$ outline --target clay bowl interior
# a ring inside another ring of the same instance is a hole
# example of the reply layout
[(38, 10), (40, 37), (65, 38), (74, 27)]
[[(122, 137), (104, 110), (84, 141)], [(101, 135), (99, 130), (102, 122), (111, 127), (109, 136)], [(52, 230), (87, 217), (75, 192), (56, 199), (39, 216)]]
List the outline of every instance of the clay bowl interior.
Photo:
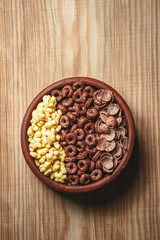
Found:
[[(127, 104), (117, 91), (105, 83), (91, 78), (81, 77), (75, 77), (71, 78), (65, 79), (55, 82), (40, 92), (34, 99), (29, 106), (26, 112), (22, 123), (21, 132), (21, 143), (23, 154), (28, 165), (34, 174), (43, 182), (53, 189), (59, 191), (72, 194), (81, 193), (87, 192), (95, 190), (104, 186), (110, 182), (117, 177), (127, 164), (131, 156), (133, 150), (135, 138), (135, 129), (133, 120), (131, 112)], [(55, 89), (63, 88), (62, 87), (67, 84), (72, 84), (76, 81), (82, 81), (86, 84), (97, 88), (101, 88), (109, 90), (113, 92), (116, 102), (120, 105), (123, 110), (127, 120), (128, 128), (128, 148), (125, 154), (116, 168), (112, 174), (106, 176), (97, 182), (82, 186), (71, 186), (59, 183), (52, 180), (39, 171), (39, 168), (35, 164), (32, 157), (29, 154), (29, 146), (28, 141), (27, 130), (29, 126), (32, 115), (32, 111), (36, 108), (39, 102), (41, 102), (44, 95), (49, 95)]]

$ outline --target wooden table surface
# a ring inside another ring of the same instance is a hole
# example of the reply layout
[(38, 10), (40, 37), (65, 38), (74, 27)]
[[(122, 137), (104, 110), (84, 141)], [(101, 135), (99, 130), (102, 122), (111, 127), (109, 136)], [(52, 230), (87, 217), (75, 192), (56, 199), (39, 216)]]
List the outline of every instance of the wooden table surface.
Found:
[[(0, 124), (1, 147), (0, 186), (1, 230), (0, 235), (2, 240), (38, 240), (42, 239), (49, 240), (90, 240), (160, 240), (160, 140), (160, 130), (159, 126), (160, 118), (160, 30), (160, 0), (67, 0), (0, 0), (0, 89), (1, 93)], [(20, 143), (20, 129), (23, 117), (27, 107), (34, 97), (44, 88), (55, 81), (72, 76), (86, 76), (96, 78), (105, 82), (112, 86), (122, 95), (129, 105), (134, 117), (136, 129), (136, 143), (133, 156), (127, 167), (118, 178), (102, 190), (88, 194), (77, 196), (70, 196), (52, 191), (35, 177), (27, 165), (22, 154)]]

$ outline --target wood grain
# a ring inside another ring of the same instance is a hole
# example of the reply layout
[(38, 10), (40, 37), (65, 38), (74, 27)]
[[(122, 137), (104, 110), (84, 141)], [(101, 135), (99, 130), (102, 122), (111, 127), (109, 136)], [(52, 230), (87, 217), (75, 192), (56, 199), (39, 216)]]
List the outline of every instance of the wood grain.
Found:
[[(0, 133), (1, 139), (0, 150), (1, 154), (0, 171), (0, 187), (1, 191), (0, 202), (1, 213), (0, 222), (0, 235), (2, 240), (33, 239), (77, 240), (86, 239), (101, 240), (105, 239), (118, 240), (160, 240), (160, 189), (159, 185), (160, 177), (160, 130), (159, 126), (160, 118), (160, 58), (160, 0), (154, 0), (97, 0), (5, 0), (0, 0), (0, 89), (1, 93), (0, 116)], [(52, 191), (37, 179), (29, 169), (22, 155), (20, 143), (20, 130), (22, 119), (27, 107), (33, 98), (45, 87), (57, 80), (72, 76), (87, 76), (102, 80), (116, 89), (124, 98), (130, 106), (135, 121), (137, 138), (134, 153), (131, 161), (120, 177), (104, 189), (100, 190), (96, 193), (79, 196), (68, 196)]]

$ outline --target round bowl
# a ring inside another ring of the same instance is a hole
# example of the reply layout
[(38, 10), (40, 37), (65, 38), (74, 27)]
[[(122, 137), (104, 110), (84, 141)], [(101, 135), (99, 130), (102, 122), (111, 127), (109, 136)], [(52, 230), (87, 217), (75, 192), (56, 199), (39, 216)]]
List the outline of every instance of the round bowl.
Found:
[[(117, 177), (126, 166), (131, 156), (133, 150), (135, 139), (135, 130), (133, 118), (130, 110), (127, 104), (117, 91), (105, 83), (95, 79), (84, 77), (72, 77), (74, 78), (69, 78), (58, 81), (52, 84), (40, 92), (34, 99), (29, 106), (26, 112), (22, 123), (21, 132), (21, 143), (23, 154), (28, 165), (34, 174), (43, 182), (53, 189), (62, 192), (74, 194), (77, 193), (82, 193), (92, 191), (103, 187)], [(56, 182), (52, 180), (39, 171), (39, 168), (35, 164), (32, 157), (29, 154), (29, 146), (28, 141), (27, 130), (29, 126), (32, 115), (32, 111), (36, 108), (39, 102), (41, 102), (44, 95), (49, 95), (54, 90), (62, 87), (67, 84), (72, 84), (78, 80), (82, 80), (88, 85), (109, 90), (113, 92), (115, 99), (120, 106), (123, 110), (127, 120), (128, 128), (128, 148), (125, 154), (116, 168), (112, 174), (106, 176), (97, 182), (82, 186), (71, 186)]]

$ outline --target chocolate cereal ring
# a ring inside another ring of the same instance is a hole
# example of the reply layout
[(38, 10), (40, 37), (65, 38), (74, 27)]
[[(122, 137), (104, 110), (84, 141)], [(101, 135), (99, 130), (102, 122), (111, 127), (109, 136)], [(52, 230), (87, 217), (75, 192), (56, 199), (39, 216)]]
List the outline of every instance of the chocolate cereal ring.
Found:
[(74, 106), (76, 112), (81, 115), (85, 115), (86, 113), (86, 109), (84, 105), (85, 104), (79, 104), (75, 103)]
[(60, 90), (55, 89), (55, 90), (52, 91), (51, 96), (55, 96), (56, 99), (59, 103), (62, 99), (62, 94)]
[(68, 128), (70, 124), (70, 122), (68, 116), (62, 115), (60, 119), (60, 125), (64, 128)]
[(92, 172), (95, 168), (95, 163), (92, 161), (88, 161), (89, 168), (89, 172)]
[(86, 86), (84, 89), (84, 92), (88, 92), (90, 96), (93, 96), (94, 90), (94, 88), (90, 86)]
[(65, 165), (68, 175), (69, 174), (75, 174), (76, 173), (78, 169), (77, 165), (73, 162), (70, 162)]
[(76, 155), (77, 151), (76, 147), (74, 145), (70, 145), (66, 147), (65, 152), (67, 157), (74, 157)]
[(96, 153), (97, 151), (97, 149), (92, 147), (93, 146), (86, 146), (86, 151), (90, 154), (92, 155)]
[(87, 171), (88, 167), (87, 161), (85, 160), (79, 160), (78, 163), (78, 169), (79, 169), (84, 172)]
[(76, 143), (77, 151), (79, 152), (83, 152), (85, 149), (85, 143), (81, 141), (79, 141)]
[(76, 143), (77, 139), (74, 133), (68, 133), (66, 136), (66, 141), (68, 145), (74, 145)]
[(85, 116), (81, 116), (78, 120), (78, 125), (81, 129), (88, 121), (88, 120)]
[(76, 116), (72, 115), (74, 114), (70, 112), (66, 112), (68, 113), (66, 114), (68, 117), (69, 118), (74, 122), (76, 122), (77, 119)]
[(84, 174), (84, 172), (80, 170), (79, 169), (77, 173), (79, 177), (80, 176), (83, 174)]
[(101, 160), (98, 160), (96, 163), (96, 169), (102, 169), (102, 165)]
[(76, 117), (80, 116), (79, 115), (79, 113), (75, 111), (71, 113)]
[(91, 122), (87, 123), (84, 127), (84, 130), (86, 134), (91, 134), (95, 132), (95, 125), (92, 123)]
[(66, 139), (66, 135), (69, 131), (69, 129), (61, 129), (60, 133), (61, 135), (61, 141), (64, 141)]
[(73, 89), (76, 90), (83, 90), (85, 85), (84, 86), (84, 82), (80, 81), (77, 81), (73, 83)]
[(65, 160), (65, 162), (72, 162), (76, 161), (76, 157), (66, 157)]
[(73, 124), (73, 125), (70, 130), (70, 132), (74, 132), (78, 127), (78, 125), (77, 124)]
[(81, 160), (86, 158), (88, 156), (88, 152), (84, 151), (85, 152), (81, 152), (76, 156), (77, 158), (77, 160)]
[(77, 175), (69, 175), (68, 178), (69, 183), (72, 185), (78, 185), (79, 181), (79, 176)]
[(90, 175), (88, 174), (82, 174), (80, 178), (80, 182), (82, 185), (86, 185), (86, 184), (90, 183)]
[(75, 130), (74, 133), (76, 136), (78, 140), (82, 140), (84, 138), (85, 134), (83, 129), (79, 128)]
[(71, 97), (73, 93), (73, 89), (71, 85), (65, 85), (62, 89), (61, 91), (62, 93), (63, 98), (67, 97), (70, 98)]
[(62, 103), (59, 103), (57, 106), (57, 111), (58, 109), (61, 110), (63, 115), (65, 115), (67, 112), (67, 108), (65, 106), (64, 107)]
[(75, 111), (74, 106), (72, 107), (68, 107), (68, 111), (73, 112)]
[(63, 106), (68, 107), (66, 108), (71, 107), (73, 106), (73, 99), (71, 98), (67, 98), (62, 101)]
[(85, 106), (87, 109), (90, 108), (93, 102), (93, 98), (88, 98), (85, 104)]
[(96, 162), (99, 158), (101, 154), (101, 151), (97, 151), (93, 157), (92, 156), (92, 161)]
[(94, 107), (92, 107), (88, 109), (86, 113), (88, 119), (96, 119), (94, 118), (98, 117), (99, 113), (97, 109)]
[(81, 103), (82, 101), (82, 92), (79, 90), (78, 90), (74, 92), (73, 95), (73, 100), (78, 103)]
[[(60, 135), (61, 141), (65, 141), (66, 139), (66, 133), (62, 131), (64, 129), (62, 129), (60, 133)], [(62, 145), (63, 145), (63, 144), (62, 143)]]
[(85, 137), (85, 141), (87, 145), (91, 146), (95, 146), (97, 141), (95, 136), (93, 134), (89, 134)]
[(85, 103), (86, 102), (89, 95), (89, 93), (87, 92), (83, 92), (82, 97), (82, 102)]
[(91, 176), (92, 181), (97, 181), (101, 179), (102, 177), (102, 171), (100, 169), (96, 169), (91, 173), (90, 177)]

